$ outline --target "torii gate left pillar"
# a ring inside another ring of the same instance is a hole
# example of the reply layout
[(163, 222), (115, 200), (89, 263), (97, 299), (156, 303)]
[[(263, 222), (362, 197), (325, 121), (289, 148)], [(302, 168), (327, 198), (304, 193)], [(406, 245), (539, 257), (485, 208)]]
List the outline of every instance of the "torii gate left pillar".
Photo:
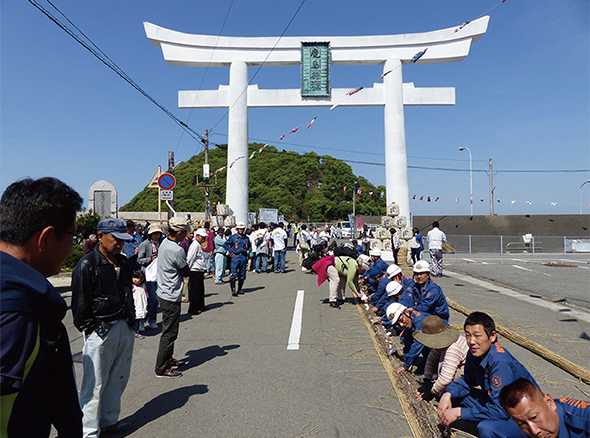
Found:
[[(341, 106), (360, 106), (373, 105), (384, 106), (386, 183), (387, 203), (396, 202), (400, 205), (400, 214), (410, 219), (408, 174), (405, 138), (404, 105), (453, 105), (455, 101), (454, 88), (414, 88), (413, 84), (402, 84), (402, 65), (410, 63), (416, 53), (428, 49), (417, 63), (431, 63), (460, 61), (468, 55), (471, 43), (478, 40), (486, 31), (489, 17), (485, 16), (458, 30), (452, 28), (417, 34), (341, 37), (286, 37), (279, 40), (275, 38), (242, 38), (184, 34), (159, 27), (149, 23), (144, 23), (147, 36), (156, 45), (161, 47), (166, 61), (174, 65), (205, 66), (230, 66), (230, 86), (220, 86), (218, 90), (179, 91), (179, 104), (180, 108), (201, 108), (222, 107), (229, 108), (228, 127), (228, 165), (240, 156), (248, 157), (248, 107), (331, 106), (337, 103)], [(330, 98), (302, 98), (298, 90), (259, 90), (256, 85), (248, 85), (248, 65), (266, 65), (271, 66), (300, 65), (301, 42), (329, 41), (334, 65), (383, 64), (384, 81), (347, 98), (346, 92), (350, 89), (333, 89)], [(228, 170), (226, 200), (238, 221), (246, 222), (248, 217), (248, 159), (237, 160)]]

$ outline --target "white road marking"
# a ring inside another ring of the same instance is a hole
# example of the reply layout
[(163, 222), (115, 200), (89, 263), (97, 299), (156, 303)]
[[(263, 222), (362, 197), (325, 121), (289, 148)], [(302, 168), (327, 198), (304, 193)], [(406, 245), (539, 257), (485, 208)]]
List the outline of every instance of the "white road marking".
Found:
[(546, 273), (533, 270), (516, 265), (511, 265), (514, 267), (523, 270), (535, 273), (540, 274), (547, 276), (551, 276), (551, 274)]
[(287, 350), (298, 350), (299, 346), (302, 324), (302, 318), (304, 295), (304, 290), (298, 290), (295, 305), (289, 339), (288, 343)]
[(485, 265), (489, 264), (488, 263), (483, 261), (478, 261), (470, 259), (464, 258), (461, 259), (463, 260), (474, 263), (479, 263)]
[(586, 261), (577, 260), (569, 259), (558, 259), (561, 261), (569, 262), (574, 263), (587, 264), (590, 262)]
[(579, 320), (590, 323), (590, 313), (568, 307), (561, 304), (551, 302), (538, 298), (529, 296), (501, 286), (491, 283), (487, 281), (456, 273), (445, 269), (445, 275), (488, 289), (516, 299), (546, 308), (556, 312), (568, 312), (562, 314), (574, 317)]

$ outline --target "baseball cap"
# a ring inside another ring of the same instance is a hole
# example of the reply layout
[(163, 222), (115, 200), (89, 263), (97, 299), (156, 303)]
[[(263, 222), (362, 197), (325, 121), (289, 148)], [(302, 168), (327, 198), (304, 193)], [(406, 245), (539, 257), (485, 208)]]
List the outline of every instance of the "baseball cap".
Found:
[(151, 224), (148, 228), (148, 235), (151, 235), (152, 233), (159, 232), (163, 234), (163, 231), (161, 225), (156, 223), (157, 224)]
[(132, 240), (132, 236), (126, 232), (127, 227), (126, 225), (126, 221), (120, 219), (114, 218), (108, 218), (100, 221), (97, 226), (97, 231), (102, 232), (106, 234), (112, 234), (115, 238), (128, 241), (128, 240)]
[(178, 217), (173, 217), (169, 219), (168, 223), (171, 230), (178, 232), (182, 231), (191, 232), (191, 227), (188, 222), (188, 221), (182, 218)]
[(207, 231), (203, 228), (200, 228), (196, 230), (196, 235), (198, 235), (204, 237), (208, 237), (208, 235)]

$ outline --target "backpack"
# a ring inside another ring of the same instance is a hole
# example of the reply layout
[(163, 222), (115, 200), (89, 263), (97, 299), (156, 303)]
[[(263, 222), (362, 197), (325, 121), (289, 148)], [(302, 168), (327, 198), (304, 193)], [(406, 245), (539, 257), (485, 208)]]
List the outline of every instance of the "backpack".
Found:
[(353, 249), (349, 247), (345, 246), (337, 246), (339, 247), (335, 247), (333, 252), (335, 256), (347, 256), (352, 258), (356, 260), (358, 258), (359, 254)]
[(315, 263), (321, 258), (320, 254), (319, 254), (315, 252), (311, 252), (307, 258), (303, 260), (302, 267), (312, 272), (312, 268)]

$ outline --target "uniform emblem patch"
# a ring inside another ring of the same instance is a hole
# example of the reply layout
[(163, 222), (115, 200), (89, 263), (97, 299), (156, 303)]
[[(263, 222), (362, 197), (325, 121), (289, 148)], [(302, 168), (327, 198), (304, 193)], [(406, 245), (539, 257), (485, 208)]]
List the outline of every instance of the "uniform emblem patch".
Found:
[(502, 386), (502, 382), (501, 378), (497, 375), (493, 375), (495, 376), (492, 376), (492, 384), (494, 388), (499, 388)]

